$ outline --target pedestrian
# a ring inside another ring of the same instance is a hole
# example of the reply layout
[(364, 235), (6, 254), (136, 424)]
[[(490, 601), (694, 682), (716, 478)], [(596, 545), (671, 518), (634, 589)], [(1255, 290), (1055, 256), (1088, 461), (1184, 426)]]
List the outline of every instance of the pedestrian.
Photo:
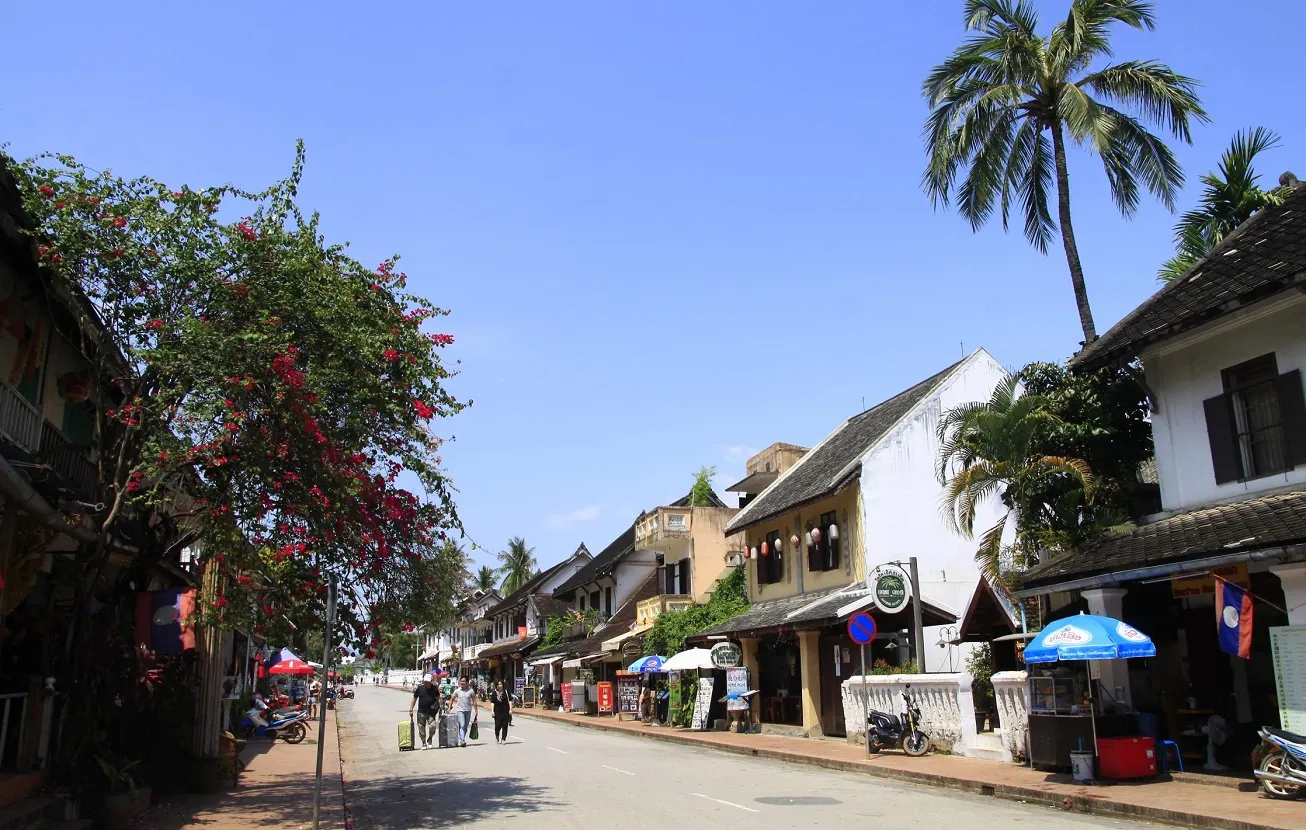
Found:
[(498, 680), (490, 694), (490, 701), (492, 705), (495, 730), (496, 742), (500, 744), (506, 744), (508, 729), (511, 722), (512, 703), (510, 694), (504, 685), (503, 680)]
[(475, 691), (470, 686), (468, 679), (465, 675), (460, 680), (459, 688), (454, 689), (449, 699), (449, 709), (460, 717), (460, 747), (466, 747), (469, 731), (472, 723), (475, 710)]
[(430, 676), (426, 675), (415, 690), (410, 705), (409, 714), (412, 718), (414, 707), (417, 707), (416, 728), (417, 733), (415, 738), (420, 740), (422, 750), (431, 749), (432, 734), (438, 735), (439, 721), (441, 706), (441, 697), (439, 689), (434, 684)]
[(315, 678), (309, 686), (308, 703), (308, 716), (310, 719), (316, 716), (316, 708), (320, 694), (320, 682)]

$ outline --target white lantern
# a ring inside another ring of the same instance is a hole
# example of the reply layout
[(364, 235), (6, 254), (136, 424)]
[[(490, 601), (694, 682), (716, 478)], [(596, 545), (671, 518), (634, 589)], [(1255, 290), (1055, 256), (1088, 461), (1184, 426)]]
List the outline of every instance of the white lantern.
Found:
[(811, 531), (811, 537), (814, 543), (819, 545), (821, 538), (821, 530), (818, 528), (813, 528)]
[(828, 530), (829, 538), (832, 540), (838, 540), (839, 536), (838, 528), (836, 524), (831, 524)]
[(758, 548), (754, 547), (750, 549), (750, 558), (756, 560), (758, 555)]
[(812, 533), (810, 530), (806, 532), (805, 537), (806, 544), (808, 547), (812, 547), (814, 543)]
[(777, 537), (772, 545), (772, 552), (777, 553), (781, 552), (783, 545), (782, 537)]

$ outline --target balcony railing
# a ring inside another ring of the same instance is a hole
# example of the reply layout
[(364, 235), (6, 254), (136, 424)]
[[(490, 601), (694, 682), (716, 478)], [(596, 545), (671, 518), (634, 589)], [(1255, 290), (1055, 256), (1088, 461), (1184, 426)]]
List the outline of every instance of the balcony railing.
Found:
[(30, 452), (36, 452), (40, 443), (42, 418), (39, 410), (29, 402), (15, 389), (4, 381), (0, 381), (0, 434), (21, 448)]
[(637, 605), (637, 612), (636, 623), (639, 628), (650, 626), (659, 615), (665, 612), (686, 610), (694, 605), (693, 597), (686, 595), (675, 595), (665, 594), (642, 600)]
[(63, 478), (75, 487), (84, 498), (93, 501), (98, 498), (98, 473), (95, 465), (88, 456), (86, 451), (71, 444), (58, 429), (46, 420), (42, 429), (41, 454), (44, 460)]
[(693, 514), (691, 508), (660, 507), (646, 515), (638, 522), (636, 530), (637, 544), (652, 543), (665, 540), (689, 538)]

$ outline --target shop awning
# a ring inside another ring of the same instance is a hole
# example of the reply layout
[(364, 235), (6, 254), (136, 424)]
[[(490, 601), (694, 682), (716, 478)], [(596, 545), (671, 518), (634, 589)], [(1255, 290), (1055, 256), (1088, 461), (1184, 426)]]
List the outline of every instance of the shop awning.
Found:
[(557, 654), (535, 660), (529, 662), (529, 665), (533, 666), (552, 665), (565, 659), (566, 655), (564, 654)]
[(564, 669), (569, 668), (577, 669), (601, 660), (609, 654), (605, 652), (603, 653), (589, 655), (564, 661), (562, 665)]
[(629, 630), (615, 637), (609, 639), (602, 642), (601, 647), (605, 652), (610, 652), (619, 651), (623, 643), (652, 629), (652, 623), (644, 626)]
[(433, 659), (435, 658), (439, 651), (438, 647), (433, 647), (422, 653), (418, 658), (419, 661), (423, 661)]

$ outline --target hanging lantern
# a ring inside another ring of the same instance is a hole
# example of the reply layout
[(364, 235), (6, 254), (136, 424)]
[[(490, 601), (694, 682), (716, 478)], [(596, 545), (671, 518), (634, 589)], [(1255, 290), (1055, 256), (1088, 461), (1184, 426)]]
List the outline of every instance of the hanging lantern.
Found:
[(796, 549), (797, 549), (800, 543), (800, 539), (798, 535), (794, 534), (791, 538), (791, 546)]
[(829, 537), (831, 540), (838, 541), (839, 535), (838, 528), (836, 524), (831, 524), (828, 530)]
[(758, 555), (758, 549), (754, 546), (750, 551), (750, 558), (756, 560)]
[(813, 546), (814, 543), (812, 533), (809, 529), (805, 535), (806, 544), (809, 548)]
[(762, 556), (769, 556), (770, 551), (768, 544), (765, 540), (761, 545), (760, 552)]
[(821, 535), (821, 530), (818, 528), (813, 528), (810, 533), (814, 544), (820, 545)]
[(772, 550), (777, 554), (781, 552), (783, 546), (783, 542), (781, 538), (777, 536), (772, 546)]

